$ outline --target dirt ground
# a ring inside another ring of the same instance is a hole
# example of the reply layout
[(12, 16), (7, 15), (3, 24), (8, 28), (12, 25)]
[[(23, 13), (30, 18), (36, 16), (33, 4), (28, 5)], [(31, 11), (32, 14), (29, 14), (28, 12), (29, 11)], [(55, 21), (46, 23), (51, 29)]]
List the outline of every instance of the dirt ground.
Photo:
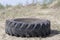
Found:
[[(17, 16), (17, 17), (16, 14), (15, 15), (14, 14), (9, 14), (9, 15), (8, 14), (6, 15), (6, 14), (4, 14), (4, 16), (2, 14), (0, 14), (0, 40), (60, 40), (60, 9), (45, 9), (43, 10), (43, 9), (39, 10), (38, 9), (35, 10), (34, 11), (30, 10), (27, 12), (26, 11), (22, 14)], [(10, 18), (21, 18), (22, 17), (23, 18), (23, 17), (30, 17), (30, 18), (33, 17), (33, 18), (39, 18), (39, 19), (47, 19), (51, 21), (51, 30), (53, 31), (51, 32), (50, 36), (45, 38), (41, 38), (41, 37), (21, 38), (21, 37), (15, 37), (15, 36), (11, 36), (5, 33), (5, 21), (6, 21), (6, 19), (10, 19)], [(13, 10), (13, 11), (10, 9), (9, 10), (11, 13), (14, 13), (15, 12), (16, 13), (16, 11)], [(8, 13), (8, 11), (0, 11), (0, 13), (6, 12), (5, 13)], [(14, 15), (13, 17), (11, 15)], [(18, 11), (19, 12), (22, 10)], [(20, 14), (18, 13), (18, 14)], [(26, 13), (24, 14), (24, 13)], [(9, 16), (11, 16), (9, 17)], [(8, 15), (8, 16), (7, 15)]]

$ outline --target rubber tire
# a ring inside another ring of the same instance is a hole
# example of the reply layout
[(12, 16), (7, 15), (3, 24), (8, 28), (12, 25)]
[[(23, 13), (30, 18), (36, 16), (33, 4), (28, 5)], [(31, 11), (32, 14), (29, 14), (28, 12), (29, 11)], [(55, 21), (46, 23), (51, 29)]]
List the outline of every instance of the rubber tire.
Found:
[[(18, 18), (16, 19), (6, 20), (5, 32), (10, 35), (20, 37), (20, 36), (23, 37), (41, 37), (39, 36), (44, 37), (50, 36), (49, 35), (51, 32), (50, 25), (50, 21), (49, 20), (39, 19), (35, 18), (37, 19), (31, 18)], [(26, 22), (26, 20), (27, 20), (27, 21)]]

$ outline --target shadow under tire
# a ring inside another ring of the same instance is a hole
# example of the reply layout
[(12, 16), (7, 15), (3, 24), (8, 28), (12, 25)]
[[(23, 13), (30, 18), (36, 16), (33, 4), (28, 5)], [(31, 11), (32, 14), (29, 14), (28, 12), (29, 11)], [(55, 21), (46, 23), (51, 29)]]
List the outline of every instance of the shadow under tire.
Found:
[(44, 37), (50, 36), (49, 35), (51, 32), (50, 26), (50, 22), (51, 21), (42, 19), (32, 18), (16, 18), (18, 19), (14, 19), (6, 20), (5, 32), (10, 35), (20, 37), (41, 37), (39, 36)]

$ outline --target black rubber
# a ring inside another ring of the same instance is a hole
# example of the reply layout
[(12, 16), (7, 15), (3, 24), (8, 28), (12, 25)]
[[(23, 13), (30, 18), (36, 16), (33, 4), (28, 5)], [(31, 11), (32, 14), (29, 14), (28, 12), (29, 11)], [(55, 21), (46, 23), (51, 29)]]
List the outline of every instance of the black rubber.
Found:
[(20, 37), (20, 36), (23, 37), (41, 37), (39, 36), (44, 37), (49, 36), (49, 35), (51, 31), (50, 26), (50, 22), (51, 21), (42, 19), (32, 18), (18, 18), (16, 19), (6, 20), (6, 23), (5, 32), (10, 35)]

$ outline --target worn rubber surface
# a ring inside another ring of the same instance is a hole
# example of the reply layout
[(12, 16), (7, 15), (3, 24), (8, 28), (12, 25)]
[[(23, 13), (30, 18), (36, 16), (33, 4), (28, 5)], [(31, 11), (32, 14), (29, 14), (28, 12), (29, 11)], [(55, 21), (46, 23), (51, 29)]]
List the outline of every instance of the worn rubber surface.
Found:
[(10, 35), (20, 37), (40, 37), (38, 36), (44, 37), (48, 36), (50, 33), (50, 21), (49, 20), (39, 19), (35, 18), (37, 19), (33, 18), (18, 18), (16, 19), (6, 20), (6, 23), (5, 32)]

